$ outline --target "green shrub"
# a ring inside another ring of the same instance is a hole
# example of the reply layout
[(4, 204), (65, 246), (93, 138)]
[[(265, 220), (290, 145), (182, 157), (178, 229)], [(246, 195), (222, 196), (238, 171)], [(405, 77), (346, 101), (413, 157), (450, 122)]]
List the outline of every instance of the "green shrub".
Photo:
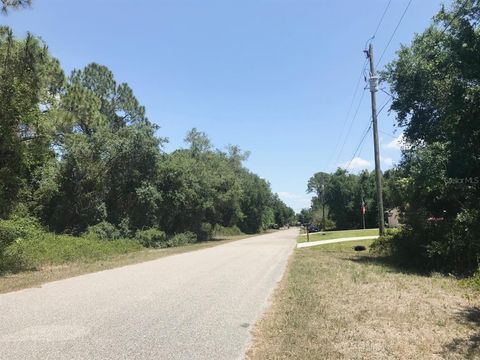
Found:
[(185, 232), (183, 233), (177, 234), (172, 237), (166, 242), (166, 246), (168, 247), (172, 247), (185, 245), (190, 244), (197, 242), (197, 236), (195, 233), (191, 232)]
[(387, 256), (392, 256), (394, 251), (394, 244), (398, 241), (397, 239), (400, 235), (400, 229), (386, 229), (385, 233), (386, 234), (374, 240), (370, 247), (370, 251), (376, 255)]
[(88, 237), (104, 240), (110, 240), (117, 239), (121, 237), (120, 231), (113, 225), (105, 221), (103, 221), (93, 226), (89, 226), (83, 236)]
[(231, 236), (242, 235), (243, 233), (237, 226), (225, 227), (222, 226), (217, 224), (218, 225), (215, 225), (213, 233), (215, 237), (222, 236)]
[(336, 229), (336, 222), (331, 219), (327, 218), (325, 222), (325, 230), (327, 231), (331, 231)]
[(438, 271), (470, 276), (478, 270), (480, 265), (480, 217), (477, 211), (466, 210), (459, 213), (455, 218), (451, 219), (432, 221), (427, 221), (421, 218), (411, 226), (406, 226), (400, 230), (388, 233), (374, 242), (371, 247), (372, 252), (380, 255), (389, 256), (399, 265), (422, 271)]
[(36, 220), (32, 218), (16, 218), (8, 220), (0, 220), (0, 249), (4, 248), (16, 240), (22, 238), (29, 238), (39, 236), (43, 233), (43, 230)]
[(389, 257), (394, 264), (404, 268), (409, 268), (421, 271), (427, 271), (431, 266), (431, 261), (428, 257), (425, 250), (425, 237), (414, 231), (410, 228), (406, 227), (401, 229), (389, 229), (384, 236), (380, 237), (373, 242), (369, 250), (374, 254), (382, 256)]
[(16, 218), (11, 220), (0, 220), (0, 272), (13, 271), (36, 268), (49, 265), (58, 265), (73, 262), (85, 262), (103, 260), (110, 256), (139, 250), (143, 247), (136, 241), (125, 239), (118, 239), (107, 241), (95, 236), (78, 237), (67, 235), (57, 235), (44, 230), (34, 218)]
[(10, 221), (0, 220), (0, 252), (17, 239), (25, 237), (26, 233), (22, 231)]
[(214, 227), (209, 223), (202, 223), (200, 229), (197, 233), (197, 236), (198, 240), (203, 241), (211, 239), (213, 235)]
[(43, 237), (45, 233), (37, 221), (32, 218), (15, 218), (8, 220), (0, 220), (0, 271), (11, 270), (18, 270), (25, 267), (25, 261), (19, 252), (13, 251), (10, 248), (16, 244), (28, 240), (35, 240), (40, 241)]
[(480, 290), (480, 269), (478, 269), (476, 273), (471, 277), (464, 279), (461, 280), (461, 284), (467, 286), (475, 288), (476, 290)]
[(165, 232), (155, 228), (151, 228), (144, 230), (140, 230), (136, 232), (135, 239), (141, 244), (146, 247), (152, 247), (156, 248), (161, 247), (166, 247), (166, 236)]
[(17, 241), (9, 246), (6, 250), (6, 254), (11, 258), (17, 258), (22, 268), (35, 268), (50, 265), (59, 265), (74, 262), (89, 262), (93, 261), (104, 260), (111, 256), (119, 254), (123, 254), (142, 249), (142, 246), (138, 242), (128, 239), (118, 239), (109, 241), (88, 237), (78, 237), (67, 235), (56, 235), (52, 233), (47, 233), (40, 239), (28, 239)]

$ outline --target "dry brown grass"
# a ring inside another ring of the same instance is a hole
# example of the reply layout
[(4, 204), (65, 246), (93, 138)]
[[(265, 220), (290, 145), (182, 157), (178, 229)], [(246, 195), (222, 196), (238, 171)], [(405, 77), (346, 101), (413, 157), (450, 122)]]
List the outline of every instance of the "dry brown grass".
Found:
[(351, 247), (362, 242), (327, 245), (297, 250), (291, 260), (288, 272), (274, 295), (273, 304), (254, 329), (252, 345), (246, 357), (250, 359), (453, 359), (480, 358), (480, 296), (474, 290), (459, 286), (458, 280), (438, 275), (426, 276), (404, 273), (368, 254), (358, 255)]
[(126, 254), (112, 256), (106, 260), (93, 262), (71, 263), (65, 265), (44, 267), (33, 271), (23, 271), (18, 273), (6, 274), (0, 276), (0, 293), (4, 293), (32, 287), (40, 286), (44, 283), (63, 279), (88, 273), (95, 272), (128, 265), (152, 260), (171, 255), (202, 249), (227, 243), (233, 241), (250, 237), (253, 235), (239, 235), (226, 237), (214, 241), (202, 242), (184, 246), (161, 249), (146, 249)]

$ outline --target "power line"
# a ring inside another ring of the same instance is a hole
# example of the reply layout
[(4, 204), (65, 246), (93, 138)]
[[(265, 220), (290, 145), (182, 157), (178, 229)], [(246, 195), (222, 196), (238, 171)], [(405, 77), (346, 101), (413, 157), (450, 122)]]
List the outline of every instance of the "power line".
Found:
[[(346, 170), (348, 170), (352, 162), (356, 156), (360, 148), (363, 144), (364, 141), (372, 126), (372, 117), (370, 117), (368, 127), (361, 139), (359, 144), (358, 144), (353, 156), (352, 157), (348, 164), (346, 168)], [(380, 115), (385, 108), (391, 100), (391, 98), (389, 98), (381, 107), (377, 114), (377, 116)]]
[(449, 23), (445, 27), (441, 33), (442, 36), (446, 31), (452, 24), (455, 19), (458, 18), (458, 17), (469, 1), (470, 0), (466, 0), (458, 10), (454, 16), (450, 19)]
[(382, 106), (378, 112), (377, 115), (380, 115), (381, 113), (390, 102), (392, 99), (393, 98), (388, 98), (384, 104)]
[(380, 90), (393, 99), (394, 97), (393, 95), (388, 92), (384, 89), (383, 88), (379, 88), (379, 90)]
[(392, 1), (393, 0), (389, 0), (389, 1), (386, 6), (382, 15), (376, 28), (372, 37), (372, 39), (375, 38), (376, 35), (381, 25), (388, 10)]
[[(344, 130), (353, 107), (358, 91), (359, 87), (362, 77), (365, 77), (365, 72), (368, 61), (366, 58), (364, 65), (362, 66), (362, 70), (356, 85), (353, 96), (344, 121), (343, 124), (342, 129), (338, 138), (333, 152), (329, 159), (327, 167), (330, 168), (332, 161), (337, 153), (337, 158), (336, 163), (341, 155), (347, 139), (349, 135), (354, 121), (358, 113), (365, 92), (362, 93), (362, 97), (356, 109), (354, 117), (350, 123), (350, 125), (339, 152), (337, 152), (340, 143), (343, 137)], [(387, 12), (390, 7), (392, 0), (389, 0), (385, 7), (383, 12), (376, 27), (372, 37), (367, 41), (367, 43), (373, 39), (374, 39), (384, 20)]]
[(383, 134), (393, 138), (397, 138), (398, 137), (394, 135), (387, 132), (383, 131), (379, 129), (379, 132)]
[(338, 161), (342, 153), (347, 140), (349, 136), (355, 120), (357, 116), (363, 100), (365, 93), (365, 88), (360, 99), (353, 117), (350, 122), (348, 129), (348, 130), (345, 137), (335, 162), (338, 163)]
[(394, 37), (407, 12), (413, 0), (409, 0), (409, 1), (402, 14), (395, 28), (388, 41), (386, 46), (381, 54), (376, 66), (378, 67), (378, 66), (386, 52)]
[(352, 157), (345, 169), (347, 172), (351, 164), (355, 158), (357, 154), (357, 153), (365, 140), (367, 135), (371, 129), (372, 124), (370, 120), (369, 124), (370, 124), (369, 126), (362, 137), (359, 144), (358, 144), (353, 156)]
[(338, 149), (340, 142), (343, 137), (344, 130), (351, 113), (359, 88), (362, 78), (363, 78), (367, 63), (367, 60), (365, 60), (357, 82), (355, 88), (350, 105), (348, 109), (346, 117), (345, 117), (340, 135), (337, 140), (334, 151), (333, 151), (327, 164), (327, 167), (330, 167), (332, 161)]

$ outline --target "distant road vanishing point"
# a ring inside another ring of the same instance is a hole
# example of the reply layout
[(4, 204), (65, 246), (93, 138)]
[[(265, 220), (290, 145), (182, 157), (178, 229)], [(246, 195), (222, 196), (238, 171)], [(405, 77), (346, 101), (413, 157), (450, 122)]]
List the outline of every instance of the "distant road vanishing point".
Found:
[(143, 263), (85, 275), (46, 284), (40, 287), (0, 295), (0, 359), (116, 359), (242, 359), (249, 344), (251, 328), (268, 305), (268, 298), (285, 271), (288, 258), (295, 246), (298, 230), (290, 229)]

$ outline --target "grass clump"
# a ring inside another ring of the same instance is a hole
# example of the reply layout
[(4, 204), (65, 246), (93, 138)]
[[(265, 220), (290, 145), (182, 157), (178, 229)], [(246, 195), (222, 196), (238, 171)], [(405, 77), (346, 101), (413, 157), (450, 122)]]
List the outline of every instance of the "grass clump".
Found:
[(53, 265), (60, 265), (72, 262), (89, 262), (106, 259), (111, 256), (118, 254), (123, 254), (142, 249), (141, 244), (136, 241), (128, 239), (118, 239), (106, 241), (94, 236), (77, 237), (68, 235), (59, 235), (46, 231), (33, 219), (25, 219), (0, 220), (0, 272), (13, 272), (25, 269), (33, 269)]
[[(329, 231), (309, 234), (310, 241), (314, 241), (329, 240), (334, 239), (351, 237), (370, 236), (378, 235), (378, 229), (360, 229), (356, 230), (351, 230)], [(298, 238), (298, 242), (302, 243), (307, 241), (307, 235), (302, 235)]]
[(137, 231), (135, 238), (139, 243), (146, 247), (151, 248), (164, 248), (180, 246), (196, 243), (197, 241), (197, 235), (192, 232), (186, 232), (174, 235), (169, 237), (162, 231), (158, 229), (154, 228), (149, 229)]
[(179, 246), (196, 243), (197, 241), (197, 236), (195, 233), (191, 232), (185, 232), (183, 233), (177, 234), (170, 238), (167, 242), (167, 247), (172, 247)]
[(159, 248), (166, 247), (165, 245), (167, 238), (165, 232), (155, 228), (151, 228), (144, 230), (140, 230), (136, 232), (135, 239), (141, 244), (146, 247), (153, 248)]
[(83, 236), (87, 237), (91, 237), (103, 240), (110, 240), (117, 239), (121, 238), (121, 234), (120, 230), (116, 228), (113, 224), (103, 221), (95, 225), (89, 226)]
[(462, 285), (472, 288), (478, 291), (480, 291), (480, 268), (473, 276), (466, 278), (462, 279), (461, 282)]
[(286, 274), (275, 294), (272, 305), (253, 330), (254, 338), (246, 359), (425, 359), (442, 358), (455, 359), (480, 358), (480, 343), (479, 324), (480, 304), (478, 293), (471, 289), (460, 286), (455, 278), (440, 275), (426, 276), (404, 272), (385, 263), (382, 258), (367, 252), (359, 253), (352, 248), (359, 243), (369, 248), (371, 241), (357, 241), (331, 244), (296, 250), (291, 260)]
[(243, 235), (243, 233), (237, 226), (225, 227), (220, 225), (216, 225), (214, 229), (214, 234), (213, 232), (215, 238), (229, 236), (234, 236)]

